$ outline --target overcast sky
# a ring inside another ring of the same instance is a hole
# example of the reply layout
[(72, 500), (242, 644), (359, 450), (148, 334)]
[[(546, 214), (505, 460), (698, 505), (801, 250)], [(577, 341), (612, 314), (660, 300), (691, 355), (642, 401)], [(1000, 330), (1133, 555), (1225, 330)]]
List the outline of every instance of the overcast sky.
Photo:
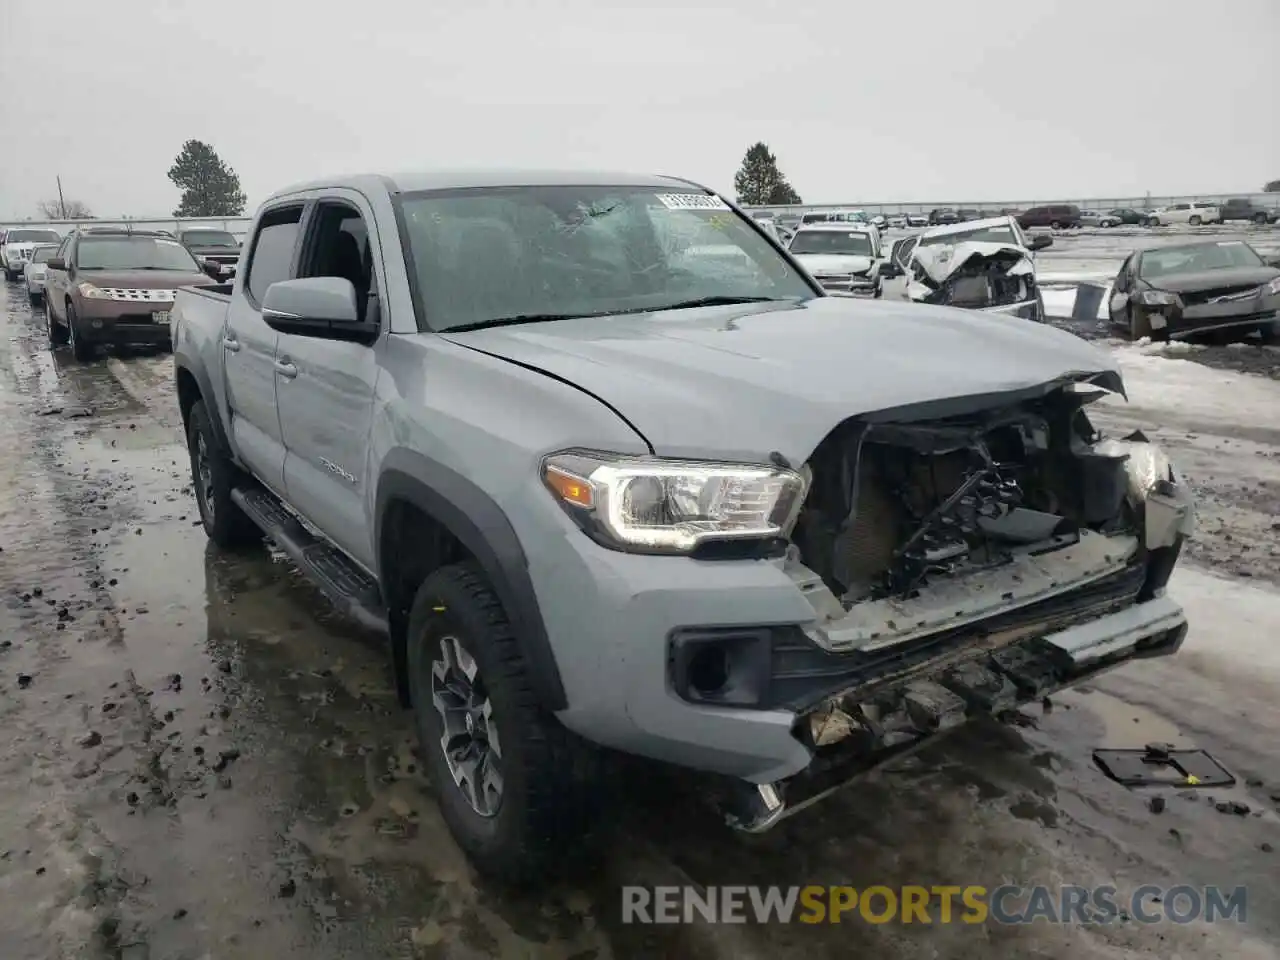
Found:
[(179, 198), (165, 174), (186, 138), (206, 140), (237, 171), (252, 207), (282, 185), (328, 173), (444, 166), (606, 168), (682, 174), (728, 193), (747, 145), (763, 139), (806, 202), (1046, 199), (1253, 190), (1280, 176), (1280, 0), (913, 0), (737, 1), (629, 4), (600, 0), (461, 0), (445, 5), (404, 0), (0, 0), (0, 218), (34, 215), (37, 201), (56, 196), (55, 174), (61, 174), (65, 192), (104, 217), (168, 215)]

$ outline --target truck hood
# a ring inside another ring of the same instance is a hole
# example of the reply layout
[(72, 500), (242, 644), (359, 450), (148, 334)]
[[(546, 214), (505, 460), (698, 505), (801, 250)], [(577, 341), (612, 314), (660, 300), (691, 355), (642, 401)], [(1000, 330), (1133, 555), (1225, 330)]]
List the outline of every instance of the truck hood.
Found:
[(811, 274), (863, 274), (870, 270), (874, 259), (870, 256), (838, 254), (793, 254), (796, 260), (802, 264)]
[(975, 311), (823, 297), (800, 303), (773, 303), (585, 318), (444, 334), (446, 340), (553, 376), (598, 397), (625, 418), (660, 456), (760, 461), (777, 451), (795, 465), (805, 461), (829, 431), (849, 417), (885, 413), (897, 418), (953, 415), (989, 407), (999, 395), (1044, 393), (1060, 382), (1089, 379), (1111, 390), (1124, 391), (1118, 369), (1105, 353), (1067, 332), (1036, 323), (1013, 323)]

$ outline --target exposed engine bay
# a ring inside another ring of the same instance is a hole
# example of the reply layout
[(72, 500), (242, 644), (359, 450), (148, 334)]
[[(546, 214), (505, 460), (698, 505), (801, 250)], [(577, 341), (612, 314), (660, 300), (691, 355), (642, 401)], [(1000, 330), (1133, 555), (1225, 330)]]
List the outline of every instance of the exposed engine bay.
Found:
[(1084, 414), (1085, 391), (1060, 389), (1040, 399), (967, 417), (938, 421), (891, 423), (847, 421), (825, 439), (810, 459), (811, 485), (792, 532), (788, 570), (820, 613), (819, 642), (829, 650), (874, 649), (1054, 596), (1124, 568), (1144, 547), (1142, 519), (1131, 492), (1128, 445), (1100, 439)]
[(908, 297), (918, 302), (972, 309), (979, 309), (1023, 303), (1035, 297), (1035, 271), (1027, 251), (1015, 245), (974, 241), (968, 241), (953, 245), (931, 245), (917, 247), (911, 263), (911, 274), (907, 289)]

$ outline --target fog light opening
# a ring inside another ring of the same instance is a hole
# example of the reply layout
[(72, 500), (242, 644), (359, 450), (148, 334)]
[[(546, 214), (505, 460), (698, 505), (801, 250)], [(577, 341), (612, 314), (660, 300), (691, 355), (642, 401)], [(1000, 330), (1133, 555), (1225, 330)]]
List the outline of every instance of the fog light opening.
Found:
[(712, 696), (722, 692), (728, 684), (729, 676), (729, 665), (726, 650), (718, 644), (707, 644), (692, 655), (688, 664), (688, 677), (690, 686), (701, 696)]

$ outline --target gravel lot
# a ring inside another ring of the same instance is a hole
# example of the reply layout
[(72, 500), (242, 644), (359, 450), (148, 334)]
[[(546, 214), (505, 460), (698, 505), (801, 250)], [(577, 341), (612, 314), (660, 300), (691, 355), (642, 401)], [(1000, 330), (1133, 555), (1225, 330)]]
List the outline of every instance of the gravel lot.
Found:
[[(1147, 347), (1103, 340), (1125, 366), (1132, 402), (1108, 401), (1098, 418), (1115, 431), (1138, 426), (1169, 448), (1201, 498), (1201, 527), (1172, 587), (1192, 618), (1192, 634), (1176, 659), (1131, 666), (1025, 713), (1017, 725), (975, 724), (889, 771), (846, 790), (760, 839), (733, 835), (685, 796), (680, 778), (639, 764), (618, 770), (619, 804), (599, 855), (534, 894), (516, 894), (477, 880), (446, 834), (419, 769), (408, 716), (397, 710), (381, 646), (335, 615), (287, 563), (265, 549), (229, 556), (208, 545), (198, 525), (167, 355), (120, 353), (83, 366), (49, 348), (44, 324), (15, 284), (0, 288), (0, 821), (0, 959), (33, 958), (545, 958), (1038, 957), (1280, 957), (1280, 923), (1273, 883), (1280, 874), (1280, 697), (1280, 423), (1280, 352), (1258, 348)], [(1248, 923), (1020, 927), (912, 925), (638, 927), (619, 922), (621, 884), (1000, 884), (1247, 885)], [(1168, 794), (1164, 812), (1097, 773), (1089, 754), (1097, 746), (1139, 746), (1153, 740), (1206, 748), (1239, 777), (1235, 789)], [(1109, 231), (1063, 239), (1051, 251), (1056, 270), (1111, 270), (1135, 237)], [(1217, 810), (1224, 800), (1246, 805), (1243, 816)]]

